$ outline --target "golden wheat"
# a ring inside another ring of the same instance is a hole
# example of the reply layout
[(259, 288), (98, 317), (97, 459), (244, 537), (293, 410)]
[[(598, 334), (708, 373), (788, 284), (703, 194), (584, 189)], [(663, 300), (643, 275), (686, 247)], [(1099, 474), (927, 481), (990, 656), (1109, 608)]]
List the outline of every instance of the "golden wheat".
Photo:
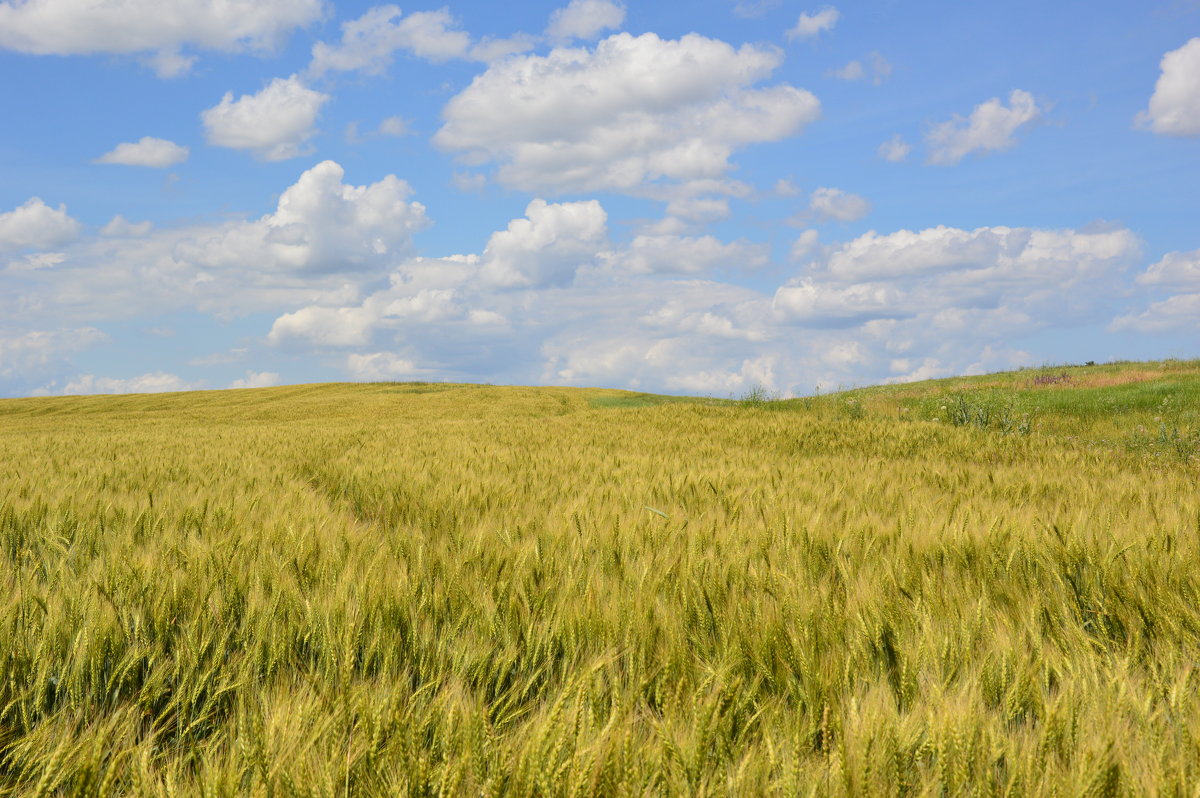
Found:
[(839, 408), (836, 399), (778, 409), (698, 402), (621, 409), (601, 406), (619, 394), (584, 390), (376, 384), (291, 387), (227, 393), (0, 401), (0, 794), (17, 795), (1045, 795), (1190, 795), (1200, 780), (1200, 517), (1195, 464), (1132, 456), (1037, 431), (1025, 436)]

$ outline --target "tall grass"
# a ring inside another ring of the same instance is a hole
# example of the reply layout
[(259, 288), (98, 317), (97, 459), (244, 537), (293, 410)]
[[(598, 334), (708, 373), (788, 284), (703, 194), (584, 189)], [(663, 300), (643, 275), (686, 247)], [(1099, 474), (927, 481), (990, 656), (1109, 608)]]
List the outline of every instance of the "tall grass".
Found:
[(0, 401), (0, 795), (1044, 795), (1191, 795), (1200, 777), (1200, 517), (1195, 462), (1133, 455), (1034, 429), (1028, 436), (922, 420), (902, 424), (867, 399), (796, 404), (787, 412), (748, 412), (745, 403), (656, 403), (616, 392), (384, 384), (296, 387), (216, 394)]

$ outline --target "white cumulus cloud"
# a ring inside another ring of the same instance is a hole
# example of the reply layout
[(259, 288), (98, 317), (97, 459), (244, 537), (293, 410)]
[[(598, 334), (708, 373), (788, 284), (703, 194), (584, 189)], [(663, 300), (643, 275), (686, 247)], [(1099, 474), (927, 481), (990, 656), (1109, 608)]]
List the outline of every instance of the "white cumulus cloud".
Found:
[[(753, 267), (767, 262), (768, 246), (742, 242), (724, 243), (712, 237), (646, 236), (616, 247), (607, 239), (603, 209), (591, 203), (532, 203), (524, 215), (493, 235), (482, 253), (407, 260), (392, 273), (389, 287), (345, 304), (314, 304), (277, 318), (270, 337), (273, 344), (298, 349), (349, 348), (357, 356), (346, 368), (363, 378), (388, 378), (390, 346), (403, 342), (403, 353), (393, 354), (408, 364), (394, 371), (406, 375), (412, 364), (453, 363), (457, 372), (488, 379), (503, 369), (504, 381), (550, 380), (599, 383), (626, 366), (621, 385), (643, 380), (658, 385), (679, 369), (691, 373), (730, 368), (753, 356), (752, 348), (768, 339), (762, 323), (770, 317), (769, 305), (752, 290), (695, 277), (707, 271)], [(643, 354), (655, 346), (653, 358), (614, 356), (601, 350)], [(671, 272), (689, 274), (688, 280), (663, 279)]]
[(818, 231), (810, 229), (802, 232), (793, 243), (789, 253), (792, 260), (799, 261), (817, 252), (820, 245)]
[(153, 228), (153, 223), (147, 220), (140, 222), (132, 222), (128, 220), (122, 214), (117, 214), (99, 230), (102, 236), (125, 237), (141, 237), (147, 235)]
[(575, 38), (587, 40), (593, 38), (605, 29), (615, 29), (620, 27), (625, 18), (625, 8), (623, 4), (609, 0), (572, 0), (567, 6), (553, 12), (546, 30), (547, 35), (557, 41), (564, 41)]
[(41, 331), (37, 330), (6, 335), (0, 333), (0, 377), (8, 378), (38, 371), (74, 353), (108, 340), (108, 335), (93, 327)]
[(390, 4), (371, 8), (359, 18), (342, 23), (342, 41), (336, 45), (319, 42), (313, 46), (310, 72), (317, 76), (329, 71), (361, 70), (369, 74), (379, 74), (389, 66), (396, 51), (404, 50), (418, 57), (439, 61), (464, 57), (470, 45), (470, 34), (456, 28), (454, 20), (447, 10), (418, 12), (405, 16), (399, 7)]
[(326, 307), (307, 307), (279, 317), (273, 324), (268, 336), (268, 343), (279, 345), (302, 341), (324, 347), (337, 347), (360, 346), (368, 343), (377, 318), (369, 309), (349, 307), (330, 308)]
[(1200, 249), (1184, 252), (1169, 252), (1137, 278), (1137, 282), (1144, 285), (1155, 285), (1176, 288), (1194, 288), (1200, 291)]
[(385, 136), (400, 137), (408, 135), (412, 132), (409, 124), (403, 117), (394, 115), (386, 118), (381, 122), (378, 128), (378, 133)]
[(993, 227), (964, 230), (945, 227), (867, 234), (848, 242), (823, 244), (814, 230), (804, 231), (795, 243), (797, 272), (773, 293), (741, 286), (719, 275), (767, 261), (765, 246), (673, 232), (640, 233), (627, 243), (609, 241), (599, 207), (537, 201), (518, 219), (496, 233), (481, 253), (438, 258), (411, 258), (394, 267), (387, 287), (359, 297), (315, 301), (276, 318), (271, 343), (328, 357), (328, 349), (343, 349), (346, 371), (362, 379), (408, 379), (417, 372), (459, 379), (559, 383), (740, 394), (756, 383), (784, 393), (865, 381), (899, 381), (937, 374), (1022, 365), (1030, 356), (1007, 342), (1038, 329), (1100, 321), (1114, 287), (1129, 283), (1128, 272), (1140, 258), (1138, 238), (1123, 228), (1088, 231)]
[(467, 55), (469, 59), (482, 62), (491, 62), (514, 54), (527, 52), (533, 49), (539, 41), (537, 37), (522, 33), (517, 33), (508, 37), (502, 37), (484, 36), (473, 44)]
[(366, 186), (345, 185), (343, 168), (334, 161), (324, 161), (307, 170), (280, 196), (276, 210), (254, 222), (234, 222), (216, 230), (208, 229), (180, 239), (174, 248), (174, 258), (204, 269), (245, 269), (248, 263), (263, 271), (315, 273), (377, 271), (392, 264), (409, 252), (412, 234), (428, 225), (423, 204), (410, 201), (412, 191), (408, 184), (392, 175)]
[(31, 54), (76, 55), (103, 53), (122, 54), (151, 53), (150, 63), (163, 77), (184, 73), (195, 59), (180, 53), (186, 47), (228, 51), (272, 52), (295, 28), (306, 26), (322, 17), (325, 5), (322, 0), (173, 0), (165, 3), (158, 0), (6, 0), (0, 3), (0, 48)]
[(673, 375), (667, 379), (666, 384), (669, 389), (714, 396), (725, 396), (737, 398), (750, 389), (759, 388), (772, 392), (776, 391), (777, 385), (775, 374), (775, 358), (770, 355), (756, 358), (743, 360), (737, 370), (727, 370), (717, 369)]
[(1119, 316), (1111, 322), (1108, 329), (1113, 332), (1130, 331), (1146, 333), (1173, 333), (1200, 330), (1200, 293), (1188, 293), (1173, 296), (1165, 300), (1150, 304), (1144, 311), (1131, 313)]
[(929, 161), (934, 164), (953, 165), (973, 151), (999, 151), (1008, 149), (1017, 144), (1014, 135), (1018, 128), (1039, 119), (1043, 112), (1037, 105), (1032, 95), (1026, 91), (1013, 90), (1009, 98), (1009, 106), (1005, 106), (999, 98), (993, 98), (977, 106), (968, 118), (964, 119), (956, 115), (954, 119), (938, 124), (927, 133), (926, 142), (929, 148)]
[(48, 206), (39, 197), (33, 197), (20, 206), (11, 211), (0, 213), (0, 251), (28, 248), (41, 249), (56, 247), (75, 240), (79, 235), (82, 226), (79, 222), (68, 215), (64, 204), (60, 204), (57, 209)]
[(274, 209), (261, 217), (155, 228), (116, 217), (96, 235), (65, 248), (60, 265), (23, 275), (24, 290), (10, 294), (0, 289), (0, 319), (23, 308), (93, 320), (126, 318), (151, 306), (162, 312), (188, 307), (226, 317), (311, 303), (341, 303), (357, 298), (363, 289), (412, 256), (412, 236), (429, 224), (423, 204), (412, 200), (412, 188), (392, 174), (362, 186), (345, 181), (342, 166), (327, 160), (307, 170), (280, 194)]
[(521, 33), (508, 38), (485, 37), (477, 41), (458, 26), (458, 22), (447, 9), (414, 12), (405, 16), (399, 6), (388, 4), (371, 8), (359, 18), (343, 23), (341, 42), (334, 44), (319, 42), (313, 46), (308, 73), (317, 77), (328, 72), (360, 71), (374, 75), (383, 73), (391, 64), (396, 53), (401, 52), (436, 63), (456, 59), (463, 59), (487, 62), (530, 49), (536, 44), (533, 37)]
[(769, 257), (769, 246), (742, 242), (725, 243), (710, 235), (691, 237), (675, 235), (639, 235), (634, 238), (626, 248), (607, 254), (606, 260), (613, 265), (633, 273), (694, 274), (705, 274), (719, 268), (733, 270), (754, 270), (767, 264)]
[(118, 144), (115, 148), (96, 159), (96, 163), (144, 166), (162, 168), (186, 161), (189, 155), (189, 148), (164, 139), (147, 136), (136, 142), (125, 142)]
[(14, 272), (33, 271), (52, 268), (68, 260), (66, 253), (56, 252), (34, 252), (26, 254), (17, 260), (9, 262), (6, 266), (6, 270)]
[(889, 79), (893, 70), (892, 66), (879, 52), (871, 52), (867, 58), (867, 65), (857, 59), (852, 60), (843, 66), (828, 70), (827, 75), (846, 81), (859, 81), (868, 79), (875, 85), (880, 85)]
[(1180, 136), (1200, 136), (1200, 37), (1195, 37), (1179, 48), (1165, 54), (1161, 61), (1161, 72), (1147, 110), (1140, 113), (1135, 120), (1139, 126), (1161, 134)]
[(895, 134), (892, 138), (882, 143), (878, 149), (878, 155), (885, 160), (894, 163), (902, 162), (906, 159), (911, 151), (911, 146), (903, 138), (900, 134)]
[(1138, 258), (1141, 243), (1130, 231), (1121, 229), (1101, 232), (994, 227), (969, 230), (941, 227), (915, 231), (902, 230), (884, 236), (871, 232), (830, 249), (809, 273), (777, 289), (774, 307), (786, 318), (819, 326), (850, 321), (859, 324), (874, 319), (900, 319), (940, 313), (943, 324), (963, 325), (965, 316), (982, 312), (991, 322), (1042, 325), (1090, 311), (1096, 296), (1104, 293)]
[(597, 200), (566, 203), (550, 203), (536, 198), (527, 206), (525, 218), (512, 220), (506, 229), (492, 234), (482, 256), (481, 279), (487, 284), (499, 287), (562, 285), (572, 281), (579, 266), (592, 261), (607, 239), (607, 215)]
[(188, 381), (175, 374), (159, 371), (128, 378), (97, 377), (93, 374), (84, 374), (68, 381), (60, 388), (56, 382), (42, 389), (35, 391), (35, 395), (73, 395), (128, 394), (174, 392), (194, 390), (203, 387), (202, 383)]
[(315, 122), (323, 104), (329, 99), (328, 95), (306, 87), (298, 77), (294, 75), (286, 79), (277, 78), (256, 94), (242, 96), (235, 101), (232, 93), (226, 93), (219, 104), (202, 112), (201, 116), (209, 143), (219, 146), (252, 151), (256, 156), (268, 161), (277, 161), (308, 154), (304, 143), (313, 135)]
[(815, 13), (801, 13), (795, 25), (785, 33), (789, 40), (800, 38), (812, 38), (823, 32), (831, 31), (840, 18), (840, 12), (834, 7), (828, 6)]
[(461, 153), (474, 164), (496, 163), (499, 182), (524, 190), (546, 192), (605, 190), (644, 193), (652, 182), (692, 183), (721, 180), (731, 170), (730, 158), (736, 149), (755, 142), (775, 141), (791, 136), (820, 115), (820, 103), (811, 93), (785, 84), (756, 89), (750, 87), (768, 77), (782, 62), (782, 54), (775, 48), (746, 45), (736, 49), (724, 42), (693, 34), (667, 41), (651, 33), (636, 37), (622, 32), (603, 40), (593, 48), (557, 48), (544, 56), (515, 56), (493, 64), (444, 107), (444, 124), (433, 139), (441, 149)]
[(1168, 253), (1137, 277), (1136, 283), (1150, 287), (1180, 292), (1163, 300), (1152, 303), (1140, 312), (1132, 311), (1116, 318), (1110, 325), (1110, 330), (1117, 331), (1129, 330), (1148, 333), (1160, 333), (1186, 331), (1200, 328), (1200, 249), (1190, 251)]
[(827, 73), (829, 76), (848, 81), (855, 81), (864, 79), (866, 76), (866, 70), (860, 60), (853, 60), (841, 67), (830, 69)]
[(385, 381), (414, 375), (419, 372), (414, 361), (402, 358), (391, 352), (376, 352), (368, 354), (352, 354), (347, 357), (346, 364), (346, 370), (354, 378), (358, 380), (377, 381)]
[(251, 370), (247, 370), (244, 377), (235, 380), (228, 386), (232, 389), (258, 388), (271, 387), (276, 386), (280, 384), (280, 374), (272, 372), (256, 372)]
[(849, 222), (858, 220), (866, 216), (871, 210), (870, 202), (863, 197), (836, 188), (820, 187), (813, 192), (810, 198), (809, 208), (822, 219), (832, 219)]

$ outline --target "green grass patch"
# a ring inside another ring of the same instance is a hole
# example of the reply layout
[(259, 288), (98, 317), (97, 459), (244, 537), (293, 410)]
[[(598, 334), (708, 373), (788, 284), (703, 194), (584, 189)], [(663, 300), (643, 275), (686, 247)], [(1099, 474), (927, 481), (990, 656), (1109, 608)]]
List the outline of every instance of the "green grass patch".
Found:
[(684, 403), (717, 403), (721, 400), (683, 396), (663, 395), (647, 393), (619, 391), (606, 391), (599, 394), (589, 396), (587, 400), (589, 407), (601, 409), (619, 409), (653, 407), (665, 405)]

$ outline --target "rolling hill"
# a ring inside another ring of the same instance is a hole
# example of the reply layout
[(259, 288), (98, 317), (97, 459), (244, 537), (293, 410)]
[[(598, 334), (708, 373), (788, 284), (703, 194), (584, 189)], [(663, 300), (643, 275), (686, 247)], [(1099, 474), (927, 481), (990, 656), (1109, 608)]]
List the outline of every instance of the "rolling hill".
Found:
[(760, 390), (739, 401), (668, 397), (608, 390), (407, 383), (339, 384), (180, 394), (0, 400), (0, 795), (1044, 795), (1190, 794), (1200, 777), (1200, 361), (1047, 368), (777, 400)]

